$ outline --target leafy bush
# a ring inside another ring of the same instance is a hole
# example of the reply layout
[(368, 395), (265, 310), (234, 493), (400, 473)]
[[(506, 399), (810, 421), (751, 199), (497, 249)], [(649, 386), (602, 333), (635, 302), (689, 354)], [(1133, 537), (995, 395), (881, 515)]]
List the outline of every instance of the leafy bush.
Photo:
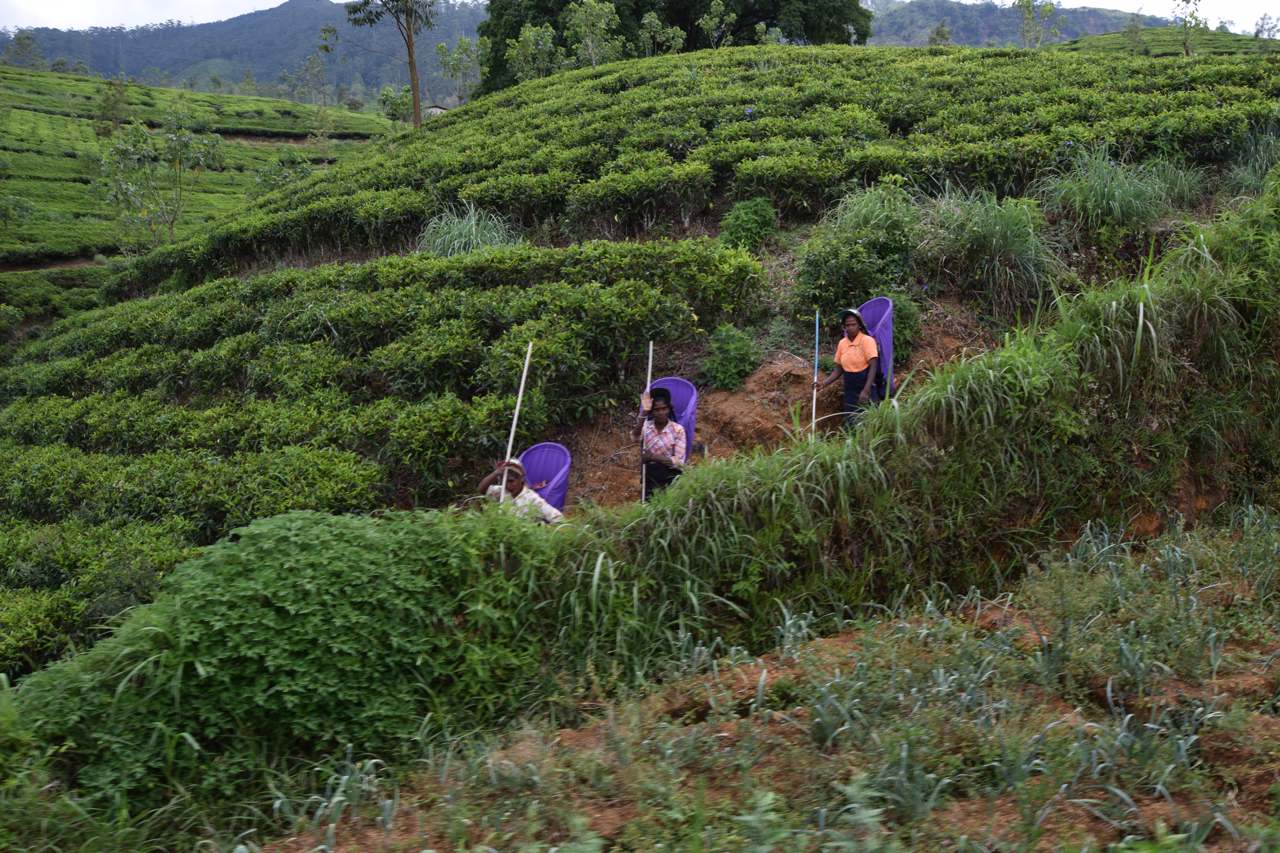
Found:
[(8, 336), (12, 331), (16, 329), (23, 320), (25, 315), (21, 310), (8, 304), (0, 303), (0, 339)]
[(1138, 235), (1156, 223), (1169, 207), (1165, 187), (1149, 170), (1114, 160), (1105, 146), (1099, 146), (1079, 154), (1071, 168), (1042, 182), (1039, 190), (1050, 212), (1068, 220), (1079, 239), (1096, 242), (1100, 246), (1114, 248), (1125, 240)]
[(720, 221), (720, 239), (729, 245), (752, 251), (757, 250), (778, 231), (778, 213), (769, 199), (764, 197), (758, 197), (734, 204)]
[(826, 315), (892, 289), (901, 288), (908, 271), (915, 243), (914, 232), (919, 214), (910, 196), (898, 181), (885, 181), (874, 187), (847, 195), (823, 221), (812, 237), (799, 250), (797, 279), (791, 297), (796, 313), (802, 315), (817, 307)]
[(922, 328), (921, 319), (921, 307), (914, 297), (906, 291), (891, 291), (882, 294), (893, 300), (893, 346), (895, 362), (899, 365), (903, 364), (911, 357), (919, 340)]
[(498, 214), (483, 210), (468, 201), (462, 207), (449, 209), (435, 215), (424, 228), (417, 241), (418, 251), (445, 257), (466, 253), (489, 247), (511, 245), (521, 242), (521, 238), (507, 221)]
[(726, 390), (736, 390), (742, 383), (760, 364), (763, 354), (751, 334), (727, 323), (718, 326), (710, 335), (710, 351), (702, 369), (708, 380), (714, 387)]
[(1036, 203), (1030, 200), (1009, 198), (1002, 200), (985, 191), (970, 192), (949, 188), (937, 197), (926, 201), (920, 229), (917, 268), (925, 278), (980, 298), (994, 310), (1007, 316), (1044, 298), (1060, 268), (1055, 253), (1044, 235), (1044, 219)]

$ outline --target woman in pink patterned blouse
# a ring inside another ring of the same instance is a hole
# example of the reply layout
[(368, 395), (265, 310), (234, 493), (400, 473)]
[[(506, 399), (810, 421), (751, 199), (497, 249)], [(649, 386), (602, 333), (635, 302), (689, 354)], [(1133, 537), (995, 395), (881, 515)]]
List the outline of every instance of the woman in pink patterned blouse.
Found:
[(642, 411), (632, 435), (633, 439), (639, 439), (641, 443), (641, 459), (644, 470), (645, 484), (643, 499), (647, 501), (654, 492), (667, 486), (679, 476), (686, 461), (686, 436), (683, 426), (671, 419), (672, 407), (670, 391), (664, 388), (654, 388), (651, 394), (643, 394), (641, 400)]

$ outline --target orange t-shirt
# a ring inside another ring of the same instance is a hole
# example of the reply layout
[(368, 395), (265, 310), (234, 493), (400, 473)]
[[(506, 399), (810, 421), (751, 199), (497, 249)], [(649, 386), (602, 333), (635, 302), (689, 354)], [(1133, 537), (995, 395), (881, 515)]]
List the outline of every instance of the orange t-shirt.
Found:
[(875, 339), (869, 335), (860, 332), (852, 342), (845, 336), (841, 338), (836, 348), (835, 361), (845, 372), (856, 373), (867, 369), (871, 359), (878, 357), (878, 349)]

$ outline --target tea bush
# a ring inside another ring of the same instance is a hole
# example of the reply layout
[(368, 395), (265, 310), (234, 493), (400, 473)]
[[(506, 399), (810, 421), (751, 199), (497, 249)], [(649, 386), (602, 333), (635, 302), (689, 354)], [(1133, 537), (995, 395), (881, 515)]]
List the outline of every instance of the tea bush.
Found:
[(710, 336), (710, 352), (702, 367), (703, 372), (714, 387), (726, 390), (736, 390), (742, 383), (759, 365), (763, 357), (760, 348), (750, 333), (727, 323), (717, 327)]
[(778, 213), (768, 198), (757, 197), (752, 199), (734, 204), (720, 221), (720, 239), (729, 245), (755, 252), (778, 231)]
[(919, 213), (907, 191), (899, 183), (887, 181), (872, 188), (846, 196), (824, 219), (812, 237), (798, 251), (798, 271), (791, 298), (797, 314), (803, 315), (817, 308), (827, 315), (904, 285), (911, 262)]

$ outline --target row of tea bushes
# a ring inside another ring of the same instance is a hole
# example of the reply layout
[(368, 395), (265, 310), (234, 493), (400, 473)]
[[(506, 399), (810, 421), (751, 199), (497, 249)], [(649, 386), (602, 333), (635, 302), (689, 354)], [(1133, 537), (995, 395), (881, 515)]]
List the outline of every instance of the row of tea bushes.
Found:
[(528, 223), (542, 221), (571, 232), (618, 233), (686, 222), (722, 196), (768, 195), (794, 214), (823, 205), (851, 181), (863, 184), (892, 173), (926, 185), (951, 181), (988, 186), (1001, 193), (1022, 191), (1049, 168), (1067, 164), (1078, 149), (1106, 141), (1123, 144), (1135, 158), (1161, 153), (1202, 164), (1221, 161), (1254, 127), (1274, 119), (1280, 86), (1280, 57), (1219, 56), (1165, 59), (1130, 57), (1099, 64), (1090, 56), (1057, 52), (782, 46), (737, 48), (617, 63), (555, 75), (488, 96), (438, 118), (418, 137), (403, 137), (392, 150), (270, 195), (201, 237), (162, 249), (141, 261), (126, 284), (148, 288), (176, 272), (191, 281), (232, 270), (245, 260), (326, 246), (398, 246), (441, 206), (467, 200)]

